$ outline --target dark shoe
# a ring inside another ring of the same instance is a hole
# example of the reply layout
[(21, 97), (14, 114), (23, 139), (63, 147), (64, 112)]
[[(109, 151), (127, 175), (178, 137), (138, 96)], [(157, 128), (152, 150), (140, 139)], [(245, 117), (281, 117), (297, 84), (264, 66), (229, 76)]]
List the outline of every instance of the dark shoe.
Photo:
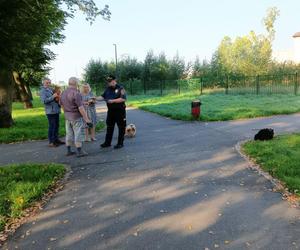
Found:
[(71, 156), (77, 154), (73, 151), (69, 152), (68, 153), (67, 151), (66, 156)]
[(50, 147), (54, 147), (52, 148), (57, 147), (59, 146), (55, 143), (49, 143), (48, 146)]
[(114, 149), (118, 149), (123, 148), (124, 145), (122, 144), (118, 144), (114, 146)]
[(54, 142), (59, 145), (64, 145), (66, 143), (58, 139), (58, 140)]
[(100, 145), (102, 148), (106, 148), (112, 146), (110, 144), (104, 143)]
[(80, 157), (84, 157), (88, 155), (88, 153), (82, 150), (79, 152), (78, 151), (76, 156), (79, 158)]

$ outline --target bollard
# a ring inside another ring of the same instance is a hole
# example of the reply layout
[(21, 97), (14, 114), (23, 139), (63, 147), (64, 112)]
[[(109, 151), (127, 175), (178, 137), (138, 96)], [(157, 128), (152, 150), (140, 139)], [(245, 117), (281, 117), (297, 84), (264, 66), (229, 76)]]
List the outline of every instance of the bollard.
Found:
[(192, 100), (191, 107), (191, 113), (194, 119), (198, 119), (200, 116), (201, 110), (200, 105), (201, 107), (201, 101), (199, 100), (194, 100), (193, 102)]

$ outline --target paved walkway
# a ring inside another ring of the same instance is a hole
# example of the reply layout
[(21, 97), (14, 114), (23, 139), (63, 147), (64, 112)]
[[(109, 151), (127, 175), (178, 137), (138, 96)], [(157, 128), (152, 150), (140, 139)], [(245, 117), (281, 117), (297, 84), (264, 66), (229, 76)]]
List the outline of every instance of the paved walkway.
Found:
[(174, 121), (152, 114), (137, 110), (128, 110), (128, 121), (137, 124), (137, 138), (126, 140), (126, 147), (118, 151), (112, 149), (100, 150), (99, 143), (103, 141), (104, 133), (98, 134), (98, 143), (89, 143), (86, 148), (90, 155), (81, 159), (64, 157), (64, 147), (48, 150), (45, 141), (11, 145), (0, 145), (1, 155), (0, 164), (29, 161), (40, 162), (54, 161), (71, 165), (73, 173), (65, 188), (52, 199), (41, 213), (22, 226), (6, 244), (9, 249), (71, 249), (198, 249), (276, 249), (283, 250), (300, 248), (300, 209), (291, 208), (288, 203), (282, 200), (281, 195), (270, 191), (271, 183), (253, 171), (247, 169), (247, 164), (233, 148), (238, 141), (254, 136), (253, 128), (274, 127), (277, 133), (291, 132), (300, 130), (300, 114), (242, 121), (206, 123)]

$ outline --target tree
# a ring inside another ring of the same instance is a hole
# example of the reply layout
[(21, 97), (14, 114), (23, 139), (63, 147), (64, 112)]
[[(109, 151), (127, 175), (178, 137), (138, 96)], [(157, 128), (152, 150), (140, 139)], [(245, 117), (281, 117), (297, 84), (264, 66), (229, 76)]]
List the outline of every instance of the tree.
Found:
[[(53, 44), (57, 44), (63, 41), (64, 37), (62, 32), (67, 22), (67, 18), (72, 17), (77, 9), (84, 12), (88, 21), (92, 22), (96, 16), (101, 15), (107, 19), (111, 16), (107, 5), (100, 11), (92, 0), (25, 0), (14, 0), (16, 1), (1, 0), (0, 3), (0, 127), (10, 127), (13, 123), (11, 114), (14, 86), (13, 71), (18, 80), (22, 79), (24, 72), (36, 71), (41, 72), (50, 60), (54, 58), (54, 54), (50, 50), (45, 48), (46, 45)], [(63, 4), (67, 5), (67, 10), (64, 10)]]
[(93, 87), (103, 89), (104, 85), (106, 81), (106, 77), (111, 74), (115, 74), (115, 63), (113, 62), (102, 62), (100, 59), (96, 60), (92, 60), (94, 59), (90, 60), (86, 67), (85, 66), (84, 80), (88, 83)]
[(154, 55), (153, 50), (149, 50), (151, 51), (148, 51), (144, 60), (144, 65), (143, 74), (143, 78), (145, 81), (149, 81), (153, 80), (150, 78), (152, 77), (151, 70), (153, 68), (155, 61), (156, 60)]
[(161, 52), (157, 58), (156, 56), (153, 64), (150, 70), (151, 76), (151, 78), (157, 80), (162, 81), (160, 80), (165, 80), (168, 78), (169, 68), (169, 64), (167, 59), (165, 53)]
[(85, 69), (84, 80), (90, 84), (90, 85), (95, 86), (100, 83), (105, 81), (105, 77), (107, 76), (107, 70), (101, 60), (90, 60)]
[(205, 75), (209, 75), (211, 70), (210, 65), (210, 64), (206, 59), (201, 62), (198, 56), (197, 56), (193, 64), (192, 69), (192, 76), (197, 78)]
[(173, 58), (169, 63), (169, 74), (168, 78), (172, 80), (177, 80), (183, 78), (183, 76), (185, 69), (185, 62), (183, 58), (180, 58), (178, 51), (175, 56)]
[(274, 39), (275, 33), (274, 27), (274, 23), (279, 14), (279, 12), (276, 8), (272, 8), (267, 11), (267, 16), (263, 19), (267, 33), (266, 35), (262, 34), (257, 34), (252, 30), (247, 36), (238, 37), (234, 40), (227, 36), (223, 38), (223, 39), (216, 52), (217, 65), (221, 66), (220, 69), (222, 68), (222, 73), (231, 74), (231, 73), (238, 74), (245, 74), (250, 75), (263, 74), (268, 72), (268, 68), (272, 61), (272, 43)]
[(119, 77), (121, 82), (125, 81), (137, 79), (139, 79), (141, 78), (143, 66), (142, 65), (136, 58), (131, 58), (129, 55), (122, 60), (118, 64), (120, 76)]
[(275, 38), (275, 31), (274, 24), (276, 20), (279, 16), (280, 15), (280, 11), (275, 7), (272, 7), (267, 10), (267, 14), (265, 18), (263, 18), (263, 23), (266, 29), (267, 33), (268, 40), (272, 42)]

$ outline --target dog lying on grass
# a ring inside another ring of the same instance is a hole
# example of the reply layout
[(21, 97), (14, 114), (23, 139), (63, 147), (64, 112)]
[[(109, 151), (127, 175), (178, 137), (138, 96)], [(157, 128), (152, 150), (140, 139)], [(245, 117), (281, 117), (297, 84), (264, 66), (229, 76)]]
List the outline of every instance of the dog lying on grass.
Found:
[(259, 140), (263, 141), (265, 140), (269, 140), (273, 139), (274, 135), (274, 130), (270, 128), (265, 128), (260, 130), (259, 130), (257, 134), (255, 135), (254, 140)]

